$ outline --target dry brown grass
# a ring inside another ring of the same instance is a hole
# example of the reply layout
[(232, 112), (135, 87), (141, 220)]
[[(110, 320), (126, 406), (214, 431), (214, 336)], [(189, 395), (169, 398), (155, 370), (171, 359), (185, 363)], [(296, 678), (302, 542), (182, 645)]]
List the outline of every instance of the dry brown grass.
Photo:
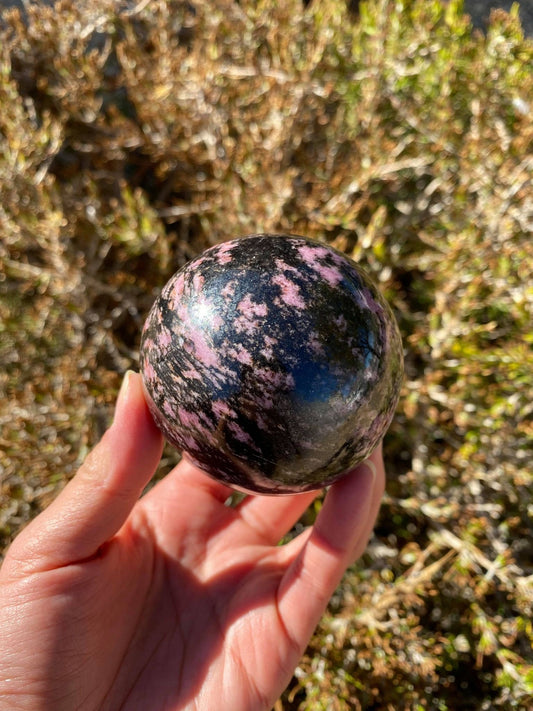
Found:
[[(140, 328), (154, 296), (172, 272), (209, 243), (255, 231), (290, 231), (329, 241), (361, 261), (374, 276), (395, 309), (406, 347), (406, 380), (397, 416), (385, 442), (389, 484), (376, 534), (363, 561), (348, 572), (277, 710), (364, 709), (528, 709), (533, 701), (533, 551), (532, 448), (533, 357), (532, 304), (533, 45), (522, 36), (517, 17), (495, 12), (488, 36), (473, 33), (456, 0), (445, 6), (438, 0), (377, 0), (361, 3), (359, 17), (348, 14), (342, 0), (315, 1), (306, 11), (297, 0), (98, 2), (61, 1), (51, 10), (36, 3), (25, 22), (16, 12), (4, 13), (0, 41), (0, 224), (1, 488), (0, 531), (4, 548), (23, 525), (53, 498), (106, 428), (122, 372), (137, 365)], [(167, 472), (177, 456), (167, 449), (159, 476)]]

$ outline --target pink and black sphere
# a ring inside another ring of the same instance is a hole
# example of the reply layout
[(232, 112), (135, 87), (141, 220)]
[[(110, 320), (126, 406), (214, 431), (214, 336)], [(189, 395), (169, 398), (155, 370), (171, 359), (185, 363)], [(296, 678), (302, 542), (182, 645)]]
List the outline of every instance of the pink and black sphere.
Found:
[(321, 243), (297, 236), (258, 234), (218, 244), (188, 263), (171, 278), (150, 310), (142, 335), (140, 364), (150, 412), (168, 440), (207, 473), (234, 488), (252, 493), (287, 494), (322, 488), (340, 478), (371, 453), (388, 428), (397, 405), (403, 374), (402, 343), (392, 311), (364, 271), (347, 256)]

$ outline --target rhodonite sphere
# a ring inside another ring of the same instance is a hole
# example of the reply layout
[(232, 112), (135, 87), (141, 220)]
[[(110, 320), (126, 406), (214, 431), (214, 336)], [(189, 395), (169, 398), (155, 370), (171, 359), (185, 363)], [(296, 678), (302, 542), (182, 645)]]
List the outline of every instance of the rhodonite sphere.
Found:
[(322, 243), (296, 236), (262, 234), (239, 238), (212, 247), (180, 269), (163, 288), (147, 318), (141, 339), (140, 366), (150, 411), (168, 441), (209, 474), (232, 487), (247, 492), (271, 494), (297, 493), (324, 487), (344, 475), (372, 452), (389, 426), (397, 404), (403, 373), (401, 338), (392, 311), (364, 271), (351, 259)]

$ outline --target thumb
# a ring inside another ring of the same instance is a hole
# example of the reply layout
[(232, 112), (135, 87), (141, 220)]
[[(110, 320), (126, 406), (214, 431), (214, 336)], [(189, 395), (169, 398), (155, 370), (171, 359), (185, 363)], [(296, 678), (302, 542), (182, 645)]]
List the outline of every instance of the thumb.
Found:
[(124, 379), (117, 402), (114, 421), (101, 440), (91, 452), (77, 473), (52, 504), (25, 529), (14, 542), (7, 555), (22, 564), (26, 572), (48, 570), (84, 560), (95, 555), (100, 547), (116, 533), (126, 520), (143, 489), (155, 473), (162, 451), (162, 438), (149, 413), (143, 394), (141, 376), (128, 370)]

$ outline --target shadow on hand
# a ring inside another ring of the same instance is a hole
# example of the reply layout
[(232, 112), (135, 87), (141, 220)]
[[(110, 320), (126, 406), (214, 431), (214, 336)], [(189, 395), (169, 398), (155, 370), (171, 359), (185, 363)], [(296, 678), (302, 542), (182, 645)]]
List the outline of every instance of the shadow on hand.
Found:
[[(147, 588), (138, 619), (130, 619), (127, 610), (120, 609), (116, 632), (108, 629), (109, 610), (101, 610), (101, 615), (84, 620), (85, 631), (79, 634), (79, 620), (83, 617), (85, 601), (91, 598), (91, 585), (78, 585), (79, 598), (75, 601), (73, 589), (65, 591), (72, 603), (50, 611), (50, 625), (55, 630), (56, 638), (48, 677), (52, 684), (41, 708), (52, 711), (79, 709), (114, 711), (121, 709), (166, 710), (190, 707), (227, 710), (270, 708), (290, 679), (292, 671), (283, 664), (283, 654), (291, 644), (282, 636), (276, 640), (276, 593), (286, 567), (269, 561), (230, 565), (204, 583), (179, 562), (159, 552), (153, 568), (150, 586), (140, 579), (131, 579), (131, 586), (141, 585)], [(84, 635), (91, 641), (100, 635), (100, 639), (111, 640), (109, 648), (100, 648), (102, 659), (89, 659), (91, 644), (83, 651)], [(64, 685), (58, 688), (58, 660), (69, 659), (67, 647), (74, 647), (72, 668), (59, 671), (63, 674)], [(271, 700), (267, 682), (264, 699), (259, 693), (258, 674), (264, 679), (278, 680)], [(121, 628), (124, 618), (129, 623), (129, 633), (125, 640)], [(97, 677), (92, 689), (87, 690), (89, 673)], [(99, 572), (96, 567), (88, 577), (94, 581)], [(99, 565), (97, 559), (83, 565)]]

